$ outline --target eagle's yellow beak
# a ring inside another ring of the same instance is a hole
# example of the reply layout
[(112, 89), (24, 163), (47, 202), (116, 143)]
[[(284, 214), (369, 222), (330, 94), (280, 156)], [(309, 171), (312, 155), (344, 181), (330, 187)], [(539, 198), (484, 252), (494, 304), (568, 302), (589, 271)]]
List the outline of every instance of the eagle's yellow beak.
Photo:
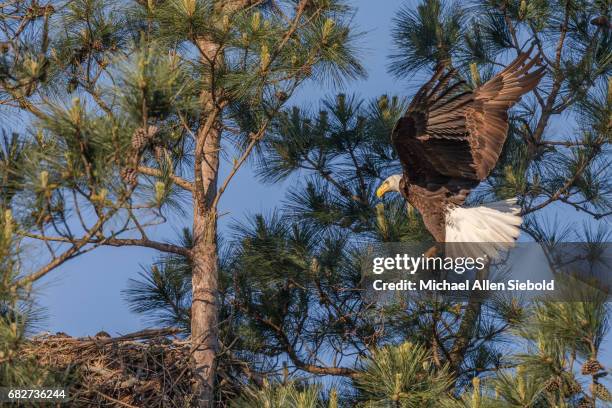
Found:
[(385, 181), (376, 191), (376, 194), (378, 198), (382, 198), (389, 190), (389, 183)]

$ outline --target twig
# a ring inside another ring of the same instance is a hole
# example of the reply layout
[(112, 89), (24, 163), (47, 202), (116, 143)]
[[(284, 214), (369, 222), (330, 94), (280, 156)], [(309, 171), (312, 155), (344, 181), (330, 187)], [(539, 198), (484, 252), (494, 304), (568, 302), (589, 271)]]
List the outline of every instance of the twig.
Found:
[(111, 397), (97, 390), (95, 390), (96, 393), (106, 399), (110, 401), (125, 407), (130, 408), (139, 408), (135, 406), (121, 401)]
[[(174, 174), (170, 174), (169, 176), (173, 183), (177, 185), (185, 190), (192, 192), (194, 191), (193, 183), (192, 183), (181, 177)], [(164, 175), (161, 170), (144, 166), (138, 166), (138, 172), (150, 176), (160, 178)]]
[(172, 335), (177, 334), (182, 332), (182, 330), (178, 328), (170, 327), (171, 328), (151, 329), (147, 329), (112, 338), (89, 338), (88, 341), (96, 342), (98, 344), (105, 344), (128, 341), (149, 339), (159, 337)]

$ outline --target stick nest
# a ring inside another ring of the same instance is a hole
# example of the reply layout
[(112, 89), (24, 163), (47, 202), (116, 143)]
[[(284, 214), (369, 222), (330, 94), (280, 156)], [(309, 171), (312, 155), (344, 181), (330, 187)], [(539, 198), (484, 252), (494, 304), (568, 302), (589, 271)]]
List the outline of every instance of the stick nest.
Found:
[(186, 407), (192, 405), (190, 358), (190, 342), (173, 336), (180, 332), (174, 328), (165, 330), (148, 330), (120, 337), (112, 338), (104, 332), (93, 337), (75, 338), (61, 334), (35, 336), (25, 345), (23, 357), (31, 357), (54, 372), (60, 374), (69, 384), (70, 406), (79, 406), (168, 407)]

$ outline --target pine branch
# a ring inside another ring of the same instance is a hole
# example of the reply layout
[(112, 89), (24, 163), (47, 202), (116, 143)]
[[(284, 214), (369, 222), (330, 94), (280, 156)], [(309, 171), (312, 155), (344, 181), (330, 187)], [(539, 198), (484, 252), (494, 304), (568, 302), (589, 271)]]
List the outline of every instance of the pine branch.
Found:
[(254, 319), (268, 327), (275, 333), (277, 338), (282, 345), (287, 355), (295, 366), (300, 369), (307, 372), (318, 375), (328, 375), (349, 377), (353, 377), (357, 375), (357, 371), (349, 368), (339, 367), (328, 367), (307, 363), (301, 359), (297, 353), (283, 328), (268, 319), (263, 317), (257, 312), (249, 309), (241, 304), (238, 304), (239, 307), (246, 313), (253, 317)]
[(150, 239), (132, 239), (102, 238), (94, 240), (90, 241), (90, 243), (98, 245), (121, 247), (122, 246), (138, 246), (148, 248), (155, 249), (161, 252), (170, 253), (184, 256), (188, 258), (192, 257), (190, 249), (183, 247), (171, 244), (149, 240)]
[[(187, 180), (181, 177), (174, 174), (170, 174), (169, 176), (173, 183), (177, 185), (187, 191), (193, 192), (194, 188), (193, 184)], [(146, 175), (155, 177), (159, 178), (163, 178), (165, 176), (161, 170), (149, 167), (143, 166), (138, 166), (138, 172)]]
[(507, 12), (507, 8), (504, 4), (502, 7), (502, 11), (504, 16), (504, 19), (509, 29), (512, 39), (514, 48), (516, 49), (517, 55), (520, 53), (520, 46), (517, 37), (516, 31), (513, 23), (510, 17)]
[(318, 174), (335, 187), (338, 191), (342, 195), (357, 202), (363, 202), (361, 197), (354, 194), (346, 187), (336, 180), (332, 175), (330, 171), (326, 170), (316, 163), (306, 156), (305, 161), (312, 166), (311, 170), (317, 170)]
[(566, 198), (560, 196), (559, 200), (564, 203), (569, 205), (580, 211), (584, 212), (589, 215), (592, 216), (596, 221), (609, 216), (612, 215), (612, 211), (604, 212), (595, 212), (578, 203), (573, 202)]
[(70, 248), (44, 266), (40, 268), (35, 272), (28, 275), (20, 279), (16, 283), (16, 287), (24, 287), (38, 280), (73, 257), (78, 254), (81, 249), (88, 244), (90, 239), (102, 228), (106, 220), (104, 219), (99, 219), (96, 223), (81, 240), (74, 242), (71, 248)]
[(564, 184), (547, 199), (543, 202), (533, 207), (531, 207), (522, 211), (521, 214), (523, 216), (533, 212), (539, 210), (560, 199), (563, 195), (568, 193), (571, 188), (579, 179), (583, 174), (597, 154), (599, 153), (599, 149), (591, 149), (589, 155), (585, 158), (581, 164), (573, 173), (572, 177), (566, 180)]
[[(570, 15), (570, 1), (567, 0), (564, 15), (564, 21), (561, 27), (561, 32), (555, 48), (555, 58), (549, 66), (550, 66), (554, 75), (551, 90), (547, 98), (534, 132), (533, 133), (533, 140), (538, 142), (542, 139), (550, 118), (553, 114), (554, 107), (558, 95), (565, 77), (561, 73), (561, 59), (567, 33)], [(537, 45), (542, 44), (537, 35), (537, 33), (533, 32), (534, 38), (537, 38)]]
[(482, 306), (482, 299), (470, 299), (465, 309), (462, 321), (456, 333), (456, 337), (452, 347), (449, 351), (450, 362), (454, 370), (458, 372), (460, 367), (463, 363), (466, 356), (466, 352), (472, 339), (474, 328), (480, 317)]
[(556, 140), (546, 140), (538, 142), (539, 145), (561, 146), (568, 147), (581, 146), (586, 147), (591, 145), (591, 144), (587, 142), (578, 141), (566, 140), (568, 141)]
[(87, 238), (87, 236), (75, 239), (63, 237), (54, 237), (43, 235), (39, 235), (26, 232), (20, 232), (22, 236), (45, 242), (52, 242), (72, 244), (74, 245), (85, 240), (86, 240), (86, 244), (90, 244), (98, 246), (112, 246), (116, 247), (129, 246), (138, 246), (148, 248), (155, 249), (161, 252), (170, 253), (184, 256), (188, 258), (191, 256), (191, 251), (187, 248), (171, 244), (151, 240), (147, 238), (135, 239), (107, 238), (98, 234), (94, 237)]
[(101, 217), (98, 220), (88, 231), (82, 238), (77, 241), (72, 242), (72, 247), (68, 249), (59, 256), (54, 258), (53, 260), (37, 270), (37, 271), (27, 275), (17, 280), (16, 285), (18, 287), (26, 286), (38, 280), (76, 255), (78, 255), (80, 250), (89, 244), (90, 240), (100, 232), (107, 221), (111, 218), (120, 210), (122, 205), (127, 201), (133, 192), (133, 188), (130, 188), (118, 202), (116, 206)]
[(259, 130), (257, 134), (252, 134), (249, 144), (241, 156), (234, 164), (230, 172), (224, 181), (218, 189), (212, 203), (211, 208), (216, 209), (219, 201), (222, 195), (225, 191), (232, 179), (245, 162), (258, 142), (260, 141), (264, 134), (266, 129), (267, 129), (268, 121), (266, 121), (265, 125)]

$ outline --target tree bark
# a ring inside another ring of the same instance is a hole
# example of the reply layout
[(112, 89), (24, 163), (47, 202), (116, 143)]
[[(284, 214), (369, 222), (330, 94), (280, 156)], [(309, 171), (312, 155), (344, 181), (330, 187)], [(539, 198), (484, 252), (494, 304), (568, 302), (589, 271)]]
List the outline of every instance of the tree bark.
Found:
[[(220, 137), (221, 139), (220, 120), (213, 90), (202, 91), (201, 100), (203, 111), (202, 122), (196, 135), (195, 166), (193, 236), (194, 242), (192, 252), (193, 273), (192, 278), (191, 337), (192, 345), (192, 364), (194, 384), (194, 393), (199, 407), (210, 407), (214, 406), (216, 366), (216, 357), (218, 350), (218, 262), (217, 239), (217, 212), (215, 202), (218, 180)], [(214, 65), (216, 60), (221, 58), (217, 55), (218, 45), (202, 39), (198, 45), (206, 55), (207, 63)]]
[(218, 304), (217, 300), (218, 278), (217, 231), (217, 221), (216, 210), (210, 206), (216, 193), (219, 161), (218, 150), (220, 135), (217, 129), (211, 129), (207, 135), (198, 134), (198, 144), (202, 144), (203, 150), (210, 153), (203, 153), (198, 169), (201, 176), (197, 188), (204, 201), (196, 200), (194, 207), (193, 231), (194, 243), (192, 254), (193, 270), (192, 285), (191, 339), (192, 337), (195, 390), (199, 400), (199, 406), (204, 407), (212, 406), (214, 397), (215, 361), (218, 348)]

